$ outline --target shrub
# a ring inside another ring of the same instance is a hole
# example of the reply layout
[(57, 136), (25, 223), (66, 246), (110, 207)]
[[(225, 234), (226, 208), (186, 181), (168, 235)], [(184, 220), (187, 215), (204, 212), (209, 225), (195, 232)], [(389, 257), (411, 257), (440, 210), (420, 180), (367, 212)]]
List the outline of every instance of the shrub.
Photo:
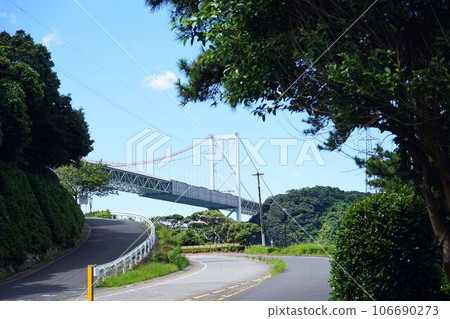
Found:
[(105, 218), (108, 219), (115, 219), (116, 217), (114, 214), (113, 216), (109, 210), (105, 210), (107, 211), (98, 211), (92, 212), (85, 214), (85, 217)]
[(168, 263), (170, 261), (168, 256), (170, 251), (175, 248), (181, 246), (177, 238), (176, 239), (175, 231), (166, 227), (166, 226), (159, 224), (155, 224), (155, 228), (157, 237), (157, 243), (152, 253), (152, 260), (155, 261)]
[(16, 269), (26, 260), (27, 254), (44, 255), (52, 247), (64, 247), (73, 246), (81, 233), (84, 222), (83, 214), (74, 200), (60, 184), (43, 173), (25, 173), (13, 164), (6, 164), (0, 161), (0, 267), (11, 266)]
[(62, 247), (73, 247), (83, 228), (84, 222), (84, 218), (83, 213), (74, 199), (60, 184), (43, 175), (29, 174), (27, 176), (32, 189), (43, 213), (46, 221), (50, 228), (52, 235), (52, 243)]
[(286, 255), (293, 255), (297, 256), (306, 255), (323, 255), (330, 254), (334, 246), (328, 245), (323, 245), (319, 246), (318, 244), (310, 243), (303, 243), (301, 244), (293, 245), (283, 248), (266, 246), (256, 245), (246, 249), (245, 253), (263, 254)]
[[(337, 233), (335, 259), (375, 300), (433, 300), (439, 298), (440, 282), (440, 271), (438, 251), (434, 242), (433, 234), (423, 201), (406, 188), (402, 188), (397, 193), (377, 194), (351, 206), (347, 211)], [(369, 296), (334, 262), (332, 262), (331, 278), (332, 296), (333, 300), (370, 300)]]
[(185, 253), (199, 253), (218, 252), (242, 252), (245, 250), (245, 246), (241, 245), (228, 245), (224, 244), (222, 245), (205, 245), (195, 246), (181, 247), (182, 252)]
[(188, 260), (185, 256), (181, 255), (181, 248), (177, 247), (172, 249), (168, 252), (168, 260), (170, 264), (173, 264), (177, 266), (179, 270), (180, 270), (188, 266), (189, 265), (189, 261)]
[(25, 261), (28, 253), (37, 254), (46, 250), (51, 246), (52, 242), (50, 229), (45, 220), (44, 215), (28, 182), (25, 174), (14, 165), (0, 162), (0, 233), (2, 237), (0, 243), (0, 266), (5, 266), (10, 265), (15, 266), (19, 265)]

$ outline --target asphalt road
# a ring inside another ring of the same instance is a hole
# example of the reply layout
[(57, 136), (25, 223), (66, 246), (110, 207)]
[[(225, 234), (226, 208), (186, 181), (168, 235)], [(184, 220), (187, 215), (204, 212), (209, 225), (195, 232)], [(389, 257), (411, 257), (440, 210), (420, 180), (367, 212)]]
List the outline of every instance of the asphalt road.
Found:
[(91, 235), (85, 243), (69, 254), (37, 271), (14, 281), (0, 285), (0, 300), (58, 300), (82, 295), (86, 288), (86, 266), (89, 264), (100, 264), (111, 261), (117, 258), (124, 252), (131, 249), (140, 243), (146, 238), (145, 229), (141, 224), (123, 220), (86, 219), (86, 221), (91, 227)]
[(233, 296), (227, 299), (233, 301), (327, 301), (331, 290), (328, 282), (330, 270), (330, 264), (328, 258), (316, 257), (275, 256), (276, 258), (284, 260), (287, 264), (287, 269), (283, 272), (276, 276), (268, 279), (256, 286)]
[(270, 266), (265, 263), (240, 257), (235, 257), (223, 255), (204, 254), (202, 255), (192, 255), (188, 257), (192, 262), (190, 268), (184, 271), (175, 273), (171, 275), (155, 279), (145, 282), (122, 288), (96, 289), (95, 296), (95, 300), (145, 301), (172, 301), (195, 300), (213, 300), (222, 299), (241, 290), (256, 284), (270, 273)]
[(328, 282), (330, 267), (328, 258), (310, 257), (293, 257), (289, 256), (277, 257), (286, 261), (288, 267), (284, 272), (274, 277), (268, 278), (270, 268), (268, 264), (245, 258), (241, 255), (235, 256), (216, 254), (206, 254), (202, 255), (190, 255), (189, 259), (193, 262), (191, 268), (186, 271), (180, 272), (175, 274), (122, 288), (105, 289), (101, 290), (97, 289), (95, 300), (113, 300), (132, 301), (143, 300), (154, 301), (209, 300), (278, 301), (324, 301), (328, 300), (330, 289)]

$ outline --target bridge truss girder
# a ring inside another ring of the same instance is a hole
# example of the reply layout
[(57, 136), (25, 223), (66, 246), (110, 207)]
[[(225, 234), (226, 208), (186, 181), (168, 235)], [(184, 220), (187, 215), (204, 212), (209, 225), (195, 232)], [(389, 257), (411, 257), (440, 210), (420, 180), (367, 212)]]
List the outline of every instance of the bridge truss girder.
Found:
[(141, 174), (118, 169), (114, 168), (108, 168), (108, 170), (111, 174), (111, 179), (112, 185), (119, 191), (134, 193), (143, 196), (154, 193), (171, 193), (171, 181), (158, 178)]
[[(133, 172), (111, 167), (106, 168), (111, 174), (111, 184), (119, 191), (137, 194), (140, 196), (185, 204), (195, 206), (217, 209), (223, 209), (237, 212), (240, 206), (240, 214), (253, 215), (258, 214), (259, 205), (258, 203), (240, 198), (237, 196), (226, 193), (222, 193), (222, 201), (217, 197), (221, 192), (198, 187), (175, 181), (158, 178), (140, 173)], [(184, 192), (178, 189), (180, 185), (184, 185)], [(199, 189), (205, 196), (198, 197)], [(227, 203), (221, 203), (227, 198)], [(174, 183), (179, 186), (174, 188)], [(241, 200), (241, 204), (239, 206), (239, 200)], [(211, 198), (209, 201), (207, 198)]]

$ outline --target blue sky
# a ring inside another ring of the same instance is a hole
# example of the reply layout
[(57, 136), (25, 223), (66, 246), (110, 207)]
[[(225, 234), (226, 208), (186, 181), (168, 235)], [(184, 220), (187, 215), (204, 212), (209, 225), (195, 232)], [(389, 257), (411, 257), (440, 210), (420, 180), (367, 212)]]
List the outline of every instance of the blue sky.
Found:
[[(264, 173), (264, 179), (273, 194), (282, 193), (290, 189), (319, 185), (330, 185), (346, 190), (365, 191), (365, 172), (357, 168), (350, 157), (365, 149), (365, 132), (355, 132), (341, 152), (319, 152), (324, 163), (319, 163), (311, 148), (307, 152), (312, 160), (296, 161), (302, 152), (302, 146), (312, 146), (300, 132), (307, 127), (301, 121), (301, 115), (279, 114), (263, 122), (251, 114), (251, 110), (240, 108), (232, 111), (226, 104), (213, 108), (207, 103), (190, 103), (182, 110), (177, 103), (176, 91), (173, 86), (173, 81), (181, 76), (176, 64), (180, 58), (193, 58), (200, 52), (200, 47), (184, 46), (170, 30), (168, 12), (164, 10), (152, 13), (142, 0), (98, 0), (94, 1), (76, 0), (86, 11), (81, 9), (74, 0), (52, 0), (42, 1), (20, 0), (5, 0), (0, 3), (0, 29), (13, 33), (21, 28), (31, 35), (36, 42), (43, 43), (51, 52), (56, 71), (61, 82), (60, 93), (71, 94), (73, 107), (84, 109), (91, 135), (95, 141), (94, 150), (86, 158), (105, 162), (124, 163), (127, 159), (126, 141), (144, 129), (161, 133), (160, 138), (167, 136), (171, 138), (154, 155), (163, 156), (168, 146), (173, 151), (188, 147), (197, 139), (205, 137), (209, 134), (223, 135), (237, 132), (248, 145), (257, 145), (258, 153), (267, 165), (259, 161), (258, 170)], [(135, 195), (122, 193), (118, 196), (94, 199), (94, 209), (106, 209), (137, 212), (149, 216), (178, 213), (186, 215), (201, 209), (142, 198)], [(209, 182), (208, 165), (193, 167), (190, 157), (166, 165), (161, 171), (156, 170), (154, 175), (206, 186)], [(242, 181), (249, 193), (243, 192), (244, 197), (257, 199), (256, 179), (250, 175), (257, 171), (251, 164), (241, 167)], [(262, 187), (263, 200), (271, 195), (267, 188)], [(324, 141), (324, 136), (318, 136), (313, 139), (316, 144)], [(372, 135), (379, 140), (385, 138), (373, 130)], [(247, 156), (241, 146), (241, 160)], [(227, 175), (226, 167), (222, 167), (222, 174)], [(383, 145), (390, 148), (387, 140)]]

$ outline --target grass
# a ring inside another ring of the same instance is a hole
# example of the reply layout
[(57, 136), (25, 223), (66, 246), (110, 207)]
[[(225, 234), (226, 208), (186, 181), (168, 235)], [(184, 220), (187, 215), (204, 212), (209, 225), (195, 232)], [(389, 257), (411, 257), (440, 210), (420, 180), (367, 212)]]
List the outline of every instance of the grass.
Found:
[(167, 275), (175, 272), (179, 270), (178, 266), (174, 264), (163, 263), (159, 262), (151, 262), (140, 266), (135, 269), (119, 275), (115, 275), (108, 277), (102, 282), (97, 284), (98, 287), (118, 287), (147, 280)]
[(282, 260), (275, 258), (268, 258), (259, 256), (257, 257), (248, 257), (248, 258), (257, 260), (272, 264), (272, 268), (270, 274), (272, 275), (270, 276), (275, 276), (282, 272), (287, 268), (287, 264)]
[[(307, 255), (324, 255), (331, 254), (333, 246), (329, 245), (322, 245), (320, 246), (316, 244), (312, 243), (304, 243), (302, 244), (294, 245), (282, 248), (278, 247), (273, 247), (256, 245), (249, 248), (245, 249), (244, 253), (255, 254), (262, 254), (285, 255), (292, 255), (296, 256)], [(326, 252), (324, 252), (324, 248)]]

